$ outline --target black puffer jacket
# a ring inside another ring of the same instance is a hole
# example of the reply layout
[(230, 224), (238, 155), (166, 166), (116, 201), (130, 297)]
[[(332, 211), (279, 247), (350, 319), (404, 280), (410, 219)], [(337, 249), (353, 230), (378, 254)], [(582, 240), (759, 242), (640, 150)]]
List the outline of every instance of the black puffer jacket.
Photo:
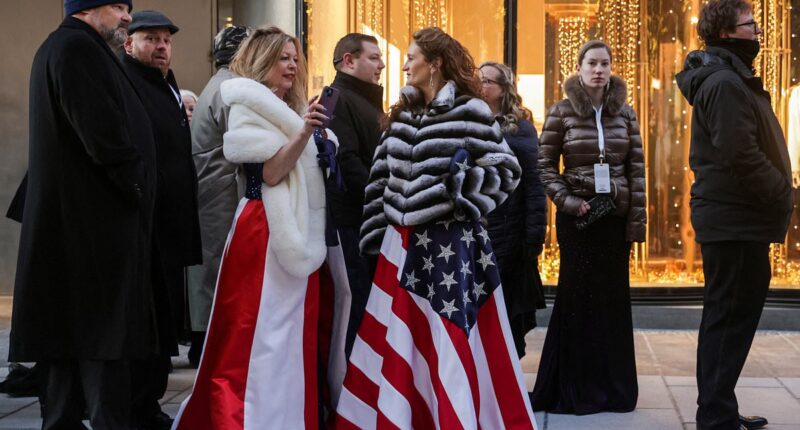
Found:
[(784, 242), (793, 206), (789, 156), (781, 127), (772, 110), (769, 93), (763, 90), (763, 84), (741, 60), (724, 48), (709, 47), (704, 51), (694, 51), (687, 57), (683, 71), (676, 76), (680, 90), (693, 107), (690, 156), (689, 161), (696, 178), (691, 190), (691, 218), (699, 243), (722, 241)]
[(525, 120), (520, 120), (517, 134), (505, 133), (504, 138), (517, 158), (522, 170), (520, 185), (516, 189), (505, 202), (487, 216), (489, 234), (496, 256), (500, 259), (517, 249), (519, 244), (529, 247), (536, 247), (542, 245), (544, 241), (547, 221), (546, 216), (546, 197), (537, 166), (538, 150), (538, 139), (536, 130), (530, 122)]

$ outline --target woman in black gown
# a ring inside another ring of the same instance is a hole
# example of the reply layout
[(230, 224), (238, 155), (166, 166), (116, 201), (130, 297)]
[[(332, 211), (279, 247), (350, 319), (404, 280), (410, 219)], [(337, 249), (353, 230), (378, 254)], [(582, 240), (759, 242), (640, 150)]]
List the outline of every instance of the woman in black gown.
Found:
[[(636, 115), (628, 104), (625, 81), (611, 74), (611, 49), (601, 41), (590, 41), (581, 48), (576, 69), (579, 73), (565, 81), (564, 88), (567, 98), (555, 104), (550, 111), (540, 140), (539, 169), (546, 192), (557, 208), (556, 227), (561, 256), (558, 288), (532, 397), (533, 410), (580, 415), (601, 412), (629, 412), (635, 408), (638, 396), (629, 289), (629, 256), (632, 242), (642, 242), (645, 238), (645, 185), (643, 152)], [(593, 217), (592, 210), (599, 210), (599, 199), (613, 202), (614, 208), (582, 230), (575, 222), (582, 217)], [(560, 171), (559, 162), (563, 158), (564, 170)]]

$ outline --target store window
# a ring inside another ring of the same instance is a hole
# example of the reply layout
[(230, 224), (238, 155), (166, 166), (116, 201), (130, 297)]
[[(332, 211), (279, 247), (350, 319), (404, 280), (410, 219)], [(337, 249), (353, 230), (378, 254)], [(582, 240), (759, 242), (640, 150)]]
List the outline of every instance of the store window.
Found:
[[(702, 0), (306, 0), (308, 25), (309, 91), (315, 93), (333, 80), (332, 53), (336, 40), (351, 30), (375, 35), (381, 42), (387, 66), (383, 79), (385, 107), (396, 100), (404, 80), (402, 66), (406, 49), (414, 30), (431, 25), (442, 27), (468, 47), (477, 63), (489, 60), (502, 61), (506, 39), (506, 4), (515, 8), (516, 52), (515, 61), (519, 88), (526, 106), (532, 110), (536, 127), (540, 130), (548, 107), (564, 97), (561, 82), (574, 72), (577, 52), (582, 43), (593, 38), (601, 38), (610, 44), (614, 52), (614, 72), (628, 83), (630, 103), (637, 112), (644, 141), (647, 167), (648, 223), (647, 243), (633, 247), (631, 258), (631, 273), (634, 286), (698, 286), (702, 284), (702, 260), (689, 217), (689, 193), (693, 177), (688, 165), (690, 137), (691, 108), (682, 97), (673, 76), (681, 70), (686, 53), (701, 47), (695, 28)], [(775, 111), (786, 130), (796, 185), (800, 185), (800, 57), (800, 7), (791, 8), (790, 0), (757, 0), (755, 14), (764, 29), (762, 54), (757, 61), (758, 71), (771, 95)], [(773, 287), (800, 289), (800, 217), (795, 215), (785, 244), (773, 246)], [(541, 263), (541, 271), (548, 284), (555, 284), (558, 272), (558, 251), (554, 229), (554, 211), (551, 206), (551, 226)]]

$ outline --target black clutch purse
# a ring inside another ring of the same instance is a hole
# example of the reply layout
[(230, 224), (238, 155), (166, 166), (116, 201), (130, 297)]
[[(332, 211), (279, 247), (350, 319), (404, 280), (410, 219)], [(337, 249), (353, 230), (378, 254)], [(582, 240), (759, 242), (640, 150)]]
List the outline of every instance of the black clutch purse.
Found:
[(575, 223), (578, 230), (584, 230), (596, 222), (616, 210), (616, 208), (611, 197), (605, 194), (600, 194), (587, 201), (591, 208), (586, 214), (576, 219)]

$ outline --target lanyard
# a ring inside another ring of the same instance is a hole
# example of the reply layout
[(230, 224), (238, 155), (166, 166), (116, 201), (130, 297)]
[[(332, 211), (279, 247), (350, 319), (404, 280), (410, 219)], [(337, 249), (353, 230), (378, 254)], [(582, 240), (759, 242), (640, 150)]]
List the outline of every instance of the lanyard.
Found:
[(593, 107), (595, 114), (596, 124), (598, 135), (598, 146), (600, 151), (600, 155), (599, 157), (601, 165), (604, 163), (605, 153), (605, 148), (604, 131), (602, 125), (602, 119), (601, 121), (603, 105), (601, 105), (599, 109)]

